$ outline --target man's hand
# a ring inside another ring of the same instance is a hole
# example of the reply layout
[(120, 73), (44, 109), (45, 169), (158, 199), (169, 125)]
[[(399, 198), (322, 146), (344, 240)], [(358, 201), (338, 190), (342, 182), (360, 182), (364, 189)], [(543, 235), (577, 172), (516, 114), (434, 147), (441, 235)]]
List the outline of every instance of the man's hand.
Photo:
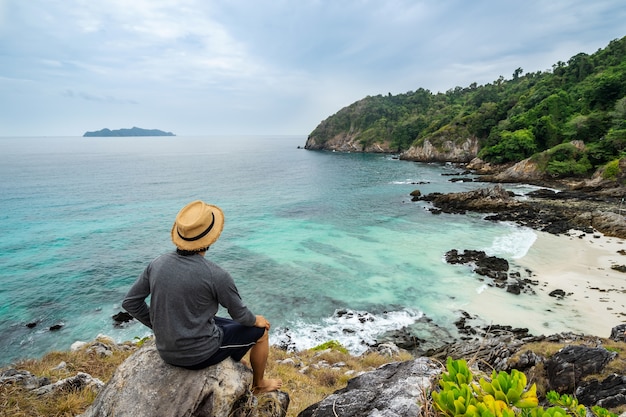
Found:
[(254, 325), (256, 327), (264, 328), (268, 330), (270, 329), (270, 324), (264, 316), (260, 315), (256, 315), (256, 321)]

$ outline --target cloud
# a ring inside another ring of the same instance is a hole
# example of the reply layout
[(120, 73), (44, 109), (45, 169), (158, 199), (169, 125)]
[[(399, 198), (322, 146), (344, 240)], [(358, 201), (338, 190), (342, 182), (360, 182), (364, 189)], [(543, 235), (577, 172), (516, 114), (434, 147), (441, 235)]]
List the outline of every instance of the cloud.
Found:
[[(476, 82), (481, 85), (512, 74), (518, 66), (527, 71), (547, 70), (559, 60), (565, 61), (578, 52), (591, 53), (616, 38), (622, 37), (626, 11), (619, 0), (568, 0), (513, 2), (449, 0), (348, 0), (344, 1), (308, 0), (205, 1), (201, 0), (35, 0), (11, 2), (0, 0), (0, 89), (0, 109), (11, 108), (11, 116), (0, 114), (0, 135), (49, 133), (50, 111), (57, 111), (60, 119), (71, 113), (78, 116), (57, 125), (65, 126), (61, 134), (71, 134), (79, 128), (76, 121), (111, 120), (153, 120), (167, 122), (166, 130), (197, 134), (218, 132), (309, 133), (322, 119), (366, 95), (402, 93), (422, 87), (436, 92)], [(12, 103), (24, 103), (23, 117)], [(33, 102), (50, 103), (44, 112)], [(39, 117), (41, 124), (24, 122)]]
[(76, 92), (69, 89), (62, 92), (61, 95), (68, 98), (75, 99), (73, 98), (89, 101), (108, 103), (117, 104), (140, 104), (136, 101), (131, 99), (122, 99), (110, 96), (98, 96), (83, 92)]

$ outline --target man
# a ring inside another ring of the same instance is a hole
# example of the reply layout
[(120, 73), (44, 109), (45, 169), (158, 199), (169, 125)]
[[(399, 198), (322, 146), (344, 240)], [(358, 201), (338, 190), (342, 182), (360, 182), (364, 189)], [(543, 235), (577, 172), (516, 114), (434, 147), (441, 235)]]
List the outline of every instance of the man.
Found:
[[(127, 294), (122, 305), (127, 311), (143, 324), (152, 329), (155, 336), (157, 350), (164, 361), (173, 365), (190, 369), (200, 369), (216, 364), (229, 357), (239, 362), (250, 349), (250, 362), (253, 372), (253, 392), (259, 393), (277, 390), (283, 383), (279, 380), (264, 378), (269, 349), (269, 335), (270, 323), (262, 316), (253, 314), (243, 303), (233, 280), (229, 273), (205, 258), (206, 251), (218, 238), (224, 226), (224, 215), (219, 207), (195, 200), (182, 208), (177, 216), (171, 232), (171, 237), (178, 250), (160, 256), (153, 260), (140, 275)], [(219, 305), (225, 307), (232, 319), (216, 317)], [(150, 295), (150, 307), (144, 301)]]

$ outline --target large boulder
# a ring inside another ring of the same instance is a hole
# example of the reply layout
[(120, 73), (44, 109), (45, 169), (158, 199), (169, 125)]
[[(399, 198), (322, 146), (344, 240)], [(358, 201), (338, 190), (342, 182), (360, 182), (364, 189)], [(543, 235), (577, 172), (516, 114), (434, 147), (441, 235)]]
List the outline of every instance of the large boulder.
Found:
[(216, 365), (197, 371), (188, 370), (166, 364), (160, 357), (153, 342), (149, 341), (119, 366), (110, 380), (100, 392), (95, 401), (80, 417), (197, 417), (206, 416), (219, 417), (258, 416), (257, 408), (272, 409), (271, 413), (263, 415), (285, 416), (290, 397), (285, 393), (280, 392), (268, 394), (269, 401), (258, 401), (249, 390), (252, 380), (252, 372), (242, 364), (228, 359)]
[(411, 361), (390, 363), (370, 372), (361, 375), (349, 381), (346, 388), (337, 391), (318, 403), (312, 405), (301, 412), (297, 417), (381, 417), (390, 416), (399, 417), (420, 415), (420, 406), (427, 398), (442, 370), (441, 364), (424, 357)]
[(616, 353), (601, 347), (573, 346), (566, 346), (546, 361), (546, 372), (549, 382), (549, 388), (557, 391), (561, 393), (569, 392), (573, 392), (579, 382), (586, 376), (600, 373), (609, 362), (616, 357)]

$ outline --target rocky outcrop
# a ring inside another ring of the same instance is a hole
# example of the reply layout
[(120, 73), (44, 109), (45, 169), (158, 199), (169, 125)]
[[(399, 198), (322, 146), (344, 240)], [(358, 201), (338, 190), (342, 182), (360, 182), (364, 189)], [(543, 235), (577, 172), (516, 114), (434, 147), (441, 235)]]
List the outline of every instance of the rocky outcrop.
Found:
[(353, 152), (376, 153), (393, 153), (395, 150), (391, 148), (391, 142), (383, 140), (364, 145), (359, 136), (359, 132), (349, 131), (351, 132), (343, 132), (332, 137), (324, 141), (321, 141), (318, 136), (310, 135), (307, 139), (305, 146), (305, 149), (312, 150), (327, 150), (341, 152)]
[(271, 408), (273, 413), (263, 415), (285, 416), (289, 400), (288, 394), (280, 392), (268, 394), (268, 401), (260, 402), (249, 390), (252, 380), (252, 372), (246, 367), (229, 359), (218, 364), (199, 371), (193, 371), (169, 365), (162, 361), (153, 342), (148, 341), (124, 362), (118, 368), (110, 380), (100, 392), (94, 402), (80, 417), (120, 417), (124, 416), (143, 417), (179, 417), (210, 416), (219, 417), (258, 416), (259, 404), (266, 409)]
[[(446, 162), (467, 163), (475, 158), (479, 150), (478, 139), (473, 137), (464, 139), (440, 139), (436, 142), (427, 138), (421, 146), (413, 146), (399, 155), (399, 159), (422, 162)], [(328, 150), (340, 152), (390, 153), (397, 152), (397, 148), (392, 147), (391, 141), (382, 139), (369, 143), (363, 143), (360, 131), (342, 132), (322, 141), (320, 137), (312, 134), (307, 139), (304, 149), (313, 150)]]
[(462, 140), (441, 140), (439, 144), (434, 144), (429, 140), (424, 140), (423, 144), (419, 146), (413, 146), (400, 154), (400, 159), (421, 162), (445, 162), (466, 163), (471, 161), (477, 156), (479, 149), (478, 139), (473, 137)]
[(523, 204), (519, 201), (514, 199), (510, 193), (503, 188), (499, 183), (494, 186), (482, 188), (466, 192), (442, 194), (443, 193), (433, 193), (419, 197), (419, 200), (432, 202), (436, 209), (446, 213), (463, 214), (467, 211), (488, 212), (498, 212), (504, 210), (518, 210)]
[(434, 207), (429, 210), (435, 214), (444, 213), (464, 214), (468, 211), (484, 213), (491, 213), (484, 218), (493, 221), (508, 221), (553, 234), (562, 234), (574, 229), (587, 233), (592, 233), (596, 230), (608, 236), (626, 238), (626, 220), (620, 212), (622, 204), (618, 198), (583, 190), (571, 190), (559, 192), (548, 190), (529, 193), (525, 199), (520, 199), (505, 190), (500, 184), (466, 192), (445, 194), (435, 193), (419, 196), (418, 200), (431, 202)]
[[(528, 334), (527, 329), (515, 329), (508, 326), (491, 325), (483, 327), (470, 325), (471, 316), (465, 314), (458, 324), (468, 337), (446, 345), (431, 353), (429, 357), (420, 357), (414, 360), (387, 364), (376, 370), (362, 374), (348, 382), (347, 386), (301, 412), (298, 417), (416, 416), (421, 414), (422, 408), (429, 400), (429, 392), (438, 388), (437, 381), (447, 358), (467, 360), (473, 368), (487, 378), (493, 370), (510, 372), (513, 368), (523, 372), (539, 385), (540, 403), (549, 407), (544, 395), (549, 390), (555, 390), (561, 394), (575, 395), (579, 402), (589, 408), (595, 405), (607, 408), (623, 406), (626, 402), (626, 376), (613, 373), (605, 375), (608, 365), (617, 358), (617, 354), (602, 347), (603, 339), (592, 336), (564, 333), (547, 336), (535, 336)], [(563, 346), (554, 355), (545, 356), (546, 346)], [(623, 335), (624, 325), (615, 327), (611, 334)], [(532, 346), (536, 346), (539, 350), (533, 351)]]
[(607, 364), (617, 356), (616, 352), (611, 352), (603, 347), (573, 346), (566, 346), (547, 360), (545, 363), (546, 374), (549, 381), (549, 389), (562, 393), (573, 392), (585, 376), (601, 373)]
[(495, 182), (516, 182), (535, 183), (544, 179), (545, 179), (545, 174), (540, 171), (537, 163), (529, 158), (521, 161), (511, 166), (496, 174), (490, 179)]
[(420, 415), (421, 408), (436, 383), (437, 378), (441, 372), (440, 364), (427, 358), (422, 357), (412, 361), (390, 363), (374, 371), (363, 374), (348, 381), (346, 388), (337, 391), (320, 402), (309, 407), (299, 413), (297, 417), (335, 417), (413, 416)]

